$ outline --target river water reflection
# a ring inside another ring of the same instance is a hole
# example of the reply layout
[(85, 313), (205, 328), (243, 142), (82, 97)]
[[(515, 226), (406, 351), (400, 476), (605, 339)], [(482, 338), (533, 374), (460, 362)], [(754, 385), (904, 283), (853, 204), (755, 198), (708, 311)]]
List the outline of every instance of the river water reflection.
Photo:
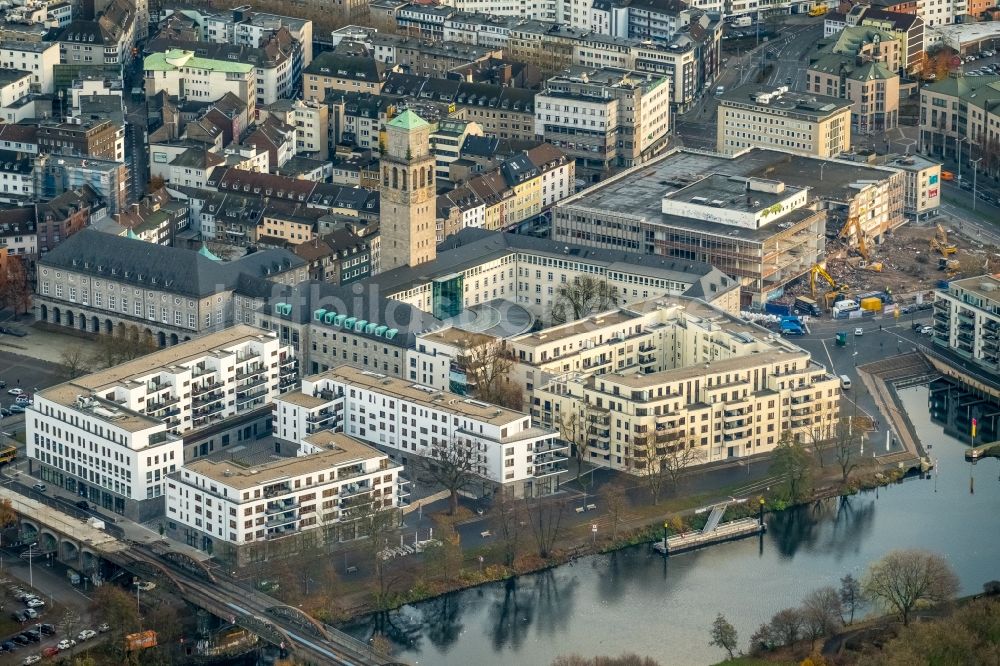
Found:
[[(364, 640), (377, 628), (397, 644), (397, 656), (411, 664), (547, 666), (558, 654), (611, 655), (629, 651), (651, 656), (669, 665), (698, 665), (718, 662), (722, 654), (708, 645), (708, 626), (720, 611), (738, 628), (742, 642), (777, 609), (796, 604), (814, 587), (836, 584), (847, 571), (860, 576), (868, 563), (894, 548), (925, 547), (945, 555), (959, 575), (964, 593), (978, 592), (983, 581), (1000, 578), (1000, 461), (991, 458), (972, 466), (963, 460), (964, 445), (946, 435), (929, 417), (926, 386), (901, 391), (906, 410), (924, 443), (932, 444), (931, 455), (940, 461), (937, 479), (911, 479), (889, 488), (772, 516), (766, 536), (718, 546), (665, 559), (640, 546), (609, 555), (588, 557), (550, 571), (444, 596), (343, 627)], [(970, 474), (976, 491), (970, 494)]]

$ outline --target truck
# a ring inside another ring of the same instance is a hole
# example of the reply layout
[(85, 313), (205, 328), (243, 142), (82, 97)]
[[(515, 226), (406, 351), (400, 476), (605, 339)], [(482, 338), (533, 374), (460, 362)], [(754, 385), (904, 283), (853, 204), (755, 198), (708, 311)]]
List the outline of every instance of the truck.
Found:
[(823, 313), (815, 300), (808, 297), (800, 296), (795, 298), (794, 307), (795, 311), (805, 314), (815, 316), (819, 316)]
[(835, 302), (832, 309), (835, 315), (854, 311), (859, 309), (859, 304), (853, 300), (843, 300)]
[(784, 335), (804, 335), (805, 333), (800, 321), (797, 317), (783, 317), (780, 323), (780, 332)]
[(72, 585), (80, 585), (81, 579), (78, 573), (71, 569), (67, 569), (66, 575), (68, 579)]
[(773, 302), (769, 302), (764, 304), (764, 310), (766, 313), (780, 316), (787, 316), (792, 315), (792, 306), (788, 304)]
[(751, 16), (747, 15), (741, 15), (733, 18), (730, 23), (734, 27), (746, 27), (752, 25), (753, 21)]
[(827, 11), (828, 11), (826, 5), (818, 5), (809, 10), (809, 15), (815, 17), (826, 15)]

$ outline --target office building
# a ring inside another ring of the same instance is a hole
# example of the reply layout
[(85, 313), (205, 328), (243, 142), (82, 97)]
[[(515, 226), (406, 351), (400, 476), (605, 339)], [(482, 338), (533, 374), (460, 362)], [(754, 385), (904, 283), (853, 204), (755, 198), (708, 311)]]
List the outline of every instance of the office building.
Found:
[(199, 102), (214, 102), (230, 92), (247, 105), (249, 117), (254, 117), (257, 97), (255, 68), (252, 64), (227, 60), (215, 60), (198, 56), (191, 50), (172, 49), (168, 51), (150, 54), (145, 59), (143, 65), (145, 72), (145, 91), (148, 98), (162, 91), (173, 97), (188, 99)]
[(750, 84), (735, 88), (720, 96), (717, 123), (717, 151), (730, 156), (749, 148), (772, 148), (801, 155), (825, 158), (835, 157), (851, 147), (851, 103), (843, 99), (788, 91), (785, 86), (773, 88)]

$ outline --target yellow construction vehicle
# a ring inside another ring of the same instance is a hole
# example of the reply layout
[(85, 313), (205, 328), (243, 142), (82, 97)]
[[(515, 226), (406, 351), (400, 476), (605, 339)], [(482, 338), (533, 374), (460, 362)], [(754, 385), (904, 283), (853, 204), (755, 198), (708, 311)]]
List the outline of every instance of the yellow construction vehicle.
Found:
[(857, 249), (862, 258), (867, 262), (871, 259), (868, 249), (867, 244), (859, 219), (856, 215), (851, 215), (848, 219), (841, 231), (839, 235), (840, 238), (848, 238), (853, 230), (857, 238)]
[(935, 238), (930, 241), (930, 246), (932, 250), (939, 252), (942, 256), (946, 257), (956, 253), (958, 248), (955, 245), (948, 242), (948, 236), (946, 231), (939, 223), (936, 226)]
[(817, 264), (810, 269), (810, 286), (812, 297), (815, 300), (817, 296), (816, 287), (816, 277), (820, 275), (830, 286), (830, 290), (825, 293), (826, 305), (829, 308), (839, 295), (846, 293), (849, 288), (847, 284), (838, 284), (823, 267)]

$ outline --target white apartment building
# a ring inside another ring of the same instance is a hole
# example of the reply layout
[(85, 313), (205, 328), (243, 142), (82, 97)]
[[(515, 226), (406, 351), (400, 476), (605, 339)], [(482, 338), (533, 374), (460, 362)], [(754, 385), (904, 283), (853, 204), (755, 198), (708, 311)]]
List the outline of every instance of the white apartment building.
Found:
[(38, 392), (25, 420), (31, 473), (109, 510), (143, 520), (163, 511), (158, 500), (165, 492), (166, 475), (177, 470), (185, 460), (185, 438), (197, 438), (198, 432), (232, 417), (245, 417), (266, 408), (282, 389), (288, 390), (297, 379), (297, 365), (290, 348), (279, 343), (276, 336), (245, 325), (237, 325)]
[(206, 458), (186, 464), (167, 480), (166, 515), (169, 530), (187, 544), (237, 564), (268, 559), (266, 552), (251, 553), (245, 546), (304, 536), (316, 536), (319, 542), (354, 539), (362, 534), (352, 517), (352, 510), (362, 504), (374, 504), (390, 511), (403, 506), (405, 493), (400, 482), (401, 466), (390, 462), (387, 455), (342, 433), (321, 430), (302, 438), (296, 457), (276, 457), (260, 464), (241, 463), (239, 458)]
[(54, 93), (54, 66), (60, 62), (60, 51), (58, 43), (46, 42), (27, 42), (5, 41), (0, 43), (0, 67), (24, 71), (31, 74), (32, 91), (46, 94)]
[(936, 290), (933, 310), (934, 344), (940, 348), (945, 349), (983, 370), (994, 379), (1000, 371), (1000, 280), (995, 276), (983, 275), (949, 282), (947, 288)]
[(552, 430), (533, 427), (528, 415), (399, 378), (346, 366), (341, 366), (319, 375), (303, 378), (302, 393), (321, 400), (296, 403), (296, 397), (278, 399), (274, 432), (281, 439), (294, 439), (308, 433), (310, 427), (336, 418), (345, 434), (392, 452), (404, 465), (413, 461), (413, 457), (433, 457), (453, 446), (461, 447), (472, 457), (474, 473), (502, 487), (515, 497), (530, 497), (554, 492), (558, 484), (558, 476), (564, 472), (565, 448)]
[(905, 155), (891, 161), (886, 165), (902, 171), (905, 175), (904, 186), (904, 213), (909, 217), (918, 220), (937, 215), (939, 211), (941, 200), (941, 163), (916, 155)]
[[(641, 321), (624, 319), (629, 313), (609, 313), (614, 325), (624, 324), (627, 328), (598, 350), (570, 349), (568, 363), (585, 354), (583, 372), (566, 372), (533, 393), (533, 405), (542, 423), (563, 428), (563, 434), (585, 449), (587, 459), (596, 464), (643, 476), (679, 447), (694, 449), (691, 465), (771, 451), (785, 432), (806, 443), (832, 436), (839, 416), (840, 381), (812, 359), (809, 353), (772, 333), (695, 301), (660, 304), (670, 310), (659, 324), (642, 328)], [(525, 343), (523, 351), (546, 351), (546, 340), (537, 340), (534, 349)]]
[(4, 68), (0, 70), (0, 108), (6, 109), (22, 99), (29, 93), (31, 86), (31, 82), (32, 76), (30, 72), (14, 69), (8, 69)]
[(302, 44), (302, 61), (300, 68), (297, 64), (296, 75), (301, 74), (301, 69), (311, 63), (313, 56), (313, 25), (312, 20), (253, 11), (248, 7), (234, 9), (231, 13), (210, 14), (202, 16), (205, 41), (258, 47), (262, 40), (281, 27), (287, 28), (292, 36)]
[(216, 101), (228, 93), (234, 94), (248, 106), (248, 117), (255, 117), (256, 102), (255, 69), (253, 65), (236, 62), (197, 57), (193, 51), (173, 50), (148, 55), (144, 61), (146, 96), (150, 97), (162, 91), (170, 95), (200, 102)]

